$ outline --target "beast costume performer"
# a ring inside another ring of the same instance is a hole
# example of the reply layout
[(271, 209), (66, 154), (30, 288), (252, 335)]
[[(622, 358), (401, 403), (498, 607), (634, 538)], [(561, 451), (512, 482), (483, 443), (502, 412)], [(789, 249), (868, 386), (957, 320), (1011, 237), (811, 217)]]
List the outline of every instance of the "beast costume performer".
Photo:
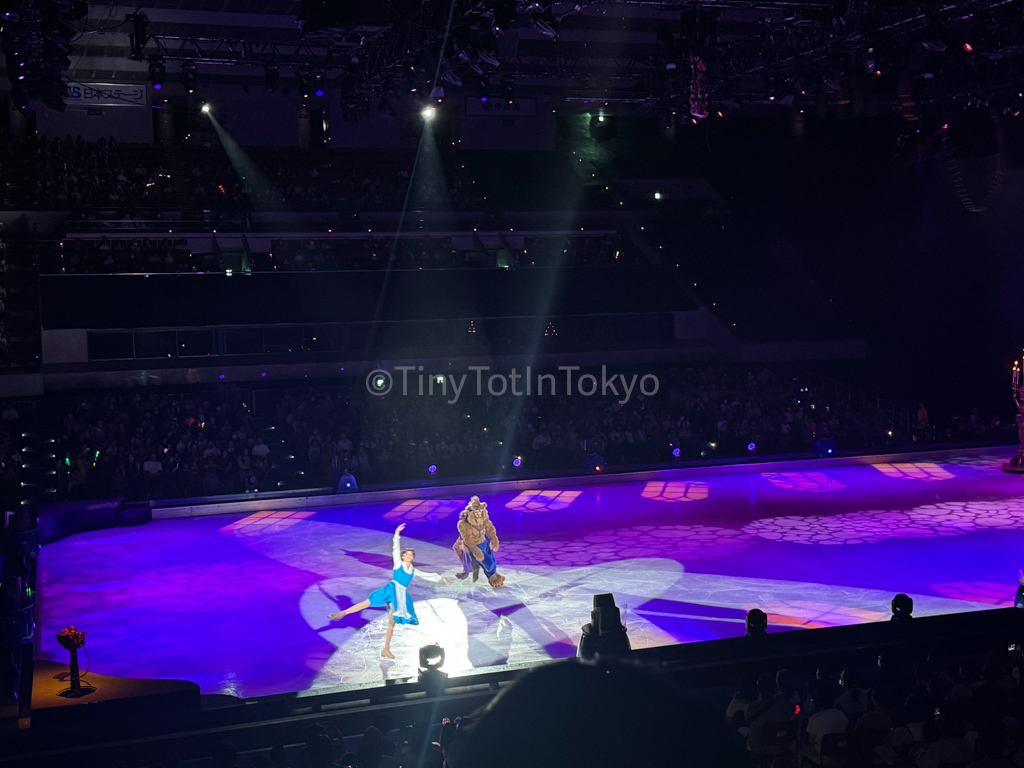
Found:
[(462, 571), (455, 576), (459, 579), (465, 579), (472, 571), (472, 582), (476, 582), (481, 568), (493, 588), (501, 587), (506, 578), (496, 572), (497, 565), (494, 553), (499, 549), (499, 541), (494, 527), (488, 516), (487, 504), (481, 501), (477, 496), (473, 496), (467, 506), (460, 514), (458, 525), (459, 537), (453, 546), (454, 550), (462, 565)]

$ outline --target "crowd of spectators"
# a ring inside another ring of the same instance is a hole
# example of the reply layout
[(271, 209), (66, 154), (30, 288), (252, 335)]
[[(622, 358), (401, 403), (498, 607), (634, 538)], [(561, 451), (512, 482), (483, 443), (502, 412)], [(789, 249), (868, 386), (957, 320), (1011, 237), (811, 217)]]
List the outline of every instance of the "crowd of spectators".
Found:
[(31, 180), (23, 199), (15, 202), (46, 208), (105, 209), (112, 218), (133, 218), (136, 211), (197, 206), (217, 210), (396, 210), (408, 206), (415, 209), (479, 209), (485, 201), (463, 165), (453, 158), (447, 158), (435, 176), (421, 173), (411, 182), (412, 158), (406, 153), (379, 153), (364, 159), (356, 153), (343, 151), (255, 150), (252, 156), (231, 161), (222, 148), (204, 143), (186, 155), (184, 171), (189, 200), (176, 199), (172, 176), (158, 150), (149, 146), (120, 144), (112, 137), (87, 143), (81, 136), (58, 138), (38, 136), (29, 143)]
[(998, 414), (987, 417), (982, 415), (980, 407), (973, 407), (969, 412), (959, 413), (937, 420), (930, 417), (928, 409), (924, 403), (919, 403), (913, 418), (914, 423), (913, 438), (916, 442), (927, 443), (937, 442), (944, 443), (970, 442), (980, 440), (988, 440), (1002, 438), (1016, 432), (1015, 424), (1006, 424)]
[(454, 390), (419, 396), (415, 372), (408, 385), (411, 396), (375, 397), (367, 393), (362, 381), (251, 390), (168, 391), (88, 396), (55, 405), (61, 421), (51, 428), (60, 445), (61, 493), (73, 498), (106, 496), (183, 497), (294, 488), (336, 487), (343, 473), (353, 473), (361, 485), (420, 481), (433, 465), (439, 477), (485, 478), (511, 473), (574, 473), (599, 460), (612, 470), (756, 455), (810, 454), (818, 440), (831, 440), (836, 450), (879, 450), (914, 438), (898, 425), (899, 412), (881, 402), (851, 394), (825, 394), (824, 381), (784, 367), (699, 365), (651, 369), (658, 378), (658, 394), (644, 396), (635, 384), (628, 401), (620, 380), (615, 394), (566, 394), (566, 372), (552, 370), (557, 392), (526, 396), (492, 396), (485, 378), (478, 397), (475, 380), (467, 377), (457, 402), (450, 403)]
[(284, 160), (279, 152), (255, 153), (244, 161), (234, 163), (218, 148), (203, 146), (193, 153), (190, 162), (191, 192), (203, 207), (255, 210), (280, 210), (292, 208), (303, 210), (397, 210), (407, 206), (414, 209), (456, 209), (479, 208), (483, 200), (475, 193), (473, 181), (467, 178), (462, 165), (454, 162), (445, 163), (444, 174), (432, 179), (420, 173), (410, 187), (411, 167), (410, 159), (400, 156), (376, 157), (363, 161), (355, 154), (329, 151), (297, 154), (293, 152)]
[(586, 457), (600, 456), (612, 467), (720, 457), (808, 452), (815, 439), (830, 438), (843, 447), (872, 448), (891, 442), (891, 413), (843, 397), (827, 404), (810, 379), (782, 370), (765, 368), (757, 372), (738, 367), (698, 366), (659, 370), (659, 394), (647, 398), (635, 390), (626, 404), (621, 383), (618, 396), (565, 395), (565, 373), (558, 372), (559, 394), (527, 397), (468, 397), (451, 406), (442, 398), (371, 398), (364, 413), (360, 451), (365, 451), (372, 479), (395, 480), (419, 476), (431, 463), (453, 475), (492, 474), (517, 456), (530, 470), (569, 471), (581, 468)]
[(621, 382), (618, 396), (565, 395), (565, 372), (556, 372), (557, 394), (499, 397), (488, 395), (486, 380), (478, 397), (475, 382), (467, 379), (458, 402), (449, 404), (450, 395), (391, 397), (370, 397), (361, 382), (260, 390), (142, 393), (89, 396), (57, 406), (62, 420), (54, 429), (63, 463), (61, 492), (73, 498), (104, 496), (182, 497), (271, 490), (280, 487), (336, 487), (341, 475), (350, 471), (362, 485), (418, 481), (432, 464), (441, 477), (488, 477), (512, 471), (512, 460), (519, 458), (518, 472), (575, 472), (596, 457), (615, 468), (760, 454), (808, 453), (814, 440), (829, 436), (841, 448), (875, 448), (890, 443), (891, 414), (846, 398), (825, 401), (811, 379), (784, 370), (705, 365), (659, 369), (659, 394), (647, 397), (634, 390), (626, 403)]
[(818, 765), (913, 766), (920, 768), (967, 766), (974, 768), (1010, 768), (1024, 761), (1024, 747), (1021, 742), (1021, 680), (1022, 652), (1002, 648), (984, 657), (950, 658), (938, 655), (925, 658), (906, 658), (883, 652), (874, 668), (851, 665), (842, 669), (822, 668), (798, 673), (787, 669), (742, 680), (724, 715), (749, 752), (775, 768), (795, 766), (798, 760)]
[(70, 498), (106, 496), (122, 497), (171, 498), (251, 492), (267, 487), (270, 447), (265, 443), (263, 431), (251, 415), (249, 405), (232, 393), (204, 397), (185, 394), (134, 393), (84, 398), (65, 410), (59, 428), (59, 455), (62, 460), (61, 491)]
[[(492, 250), (473, 243), (473, 238), (466, 236), (459, 247), (447, 236), (394, 237), (374, 236), (351, 238), (294, 237), (273, 239), (268, 252), (251, 252), (250, 268), (255, 271), (333, 271), (378, 269), (515, 268), (571, 266), (608, 266), (630, 262), (620, 237), (612, 234), (596, 235), (579, 234), (570, 236), (527, 237), (523, 248)], [(192, 251), (186, 238), (173, 236), (159, 237), (103, 237), (69, 237), (62, 242), (59, 253), (40, 253), (40, 270), (47, 274), (192, 272), (224, 270), (223, 257), (211, 251), (198, 253)]]
[(33, 204), (42, 207), (77, 208), (87, 206), (128, 209), (172, 204), (172, 181), (168, 170), (148, 152), (141, 150), (131, 153), (122, 150), (114, 138), (100, 139), (96, 142), (85, 142), (81, 136), (73, 140), (70, 136), (63, 139), (36, 138), (30, 148), (33, 162), (34, 184)]
[(22, 424), (22, 418), (17, 409), (9, 403), (0, 407), (0, 504), (5, 510), (17, 503), (17, 490), (19, 486), (23, 457), (16, 439), (18, 431)]
[[(390, 712), (376, 714), (372, 725), (359, 736), (344, 738), (335, 722), (315, 723), (304, 728), (301, 743), (288, 746), (282, 744), (241, 755), (232, 742), (222, 741), (213, 748), (209, 765), (215, 768), (454, 768), (532, 766), (546, 768), (583, 765), (600, 768), (627, 766), (692, 765), (704, 768), (745, 768), (751, 764), (725, 725), (709, 705), (686, 696), (678, 688), (647, 667), (610, 661), (590, 665), (570, 660), (540, 667), (524, 675), (481, 711), (442, 718), (441, 722), (408, 724), (398, 728)], [(178, 768), (178, 759), (171, 756), (160, 762), (167, 768)], [(446, 710), (460, 708), (456, 702), (445, 706)]]
[(689, 692), (648, 667), (607, 659), (592, 665), (571, 660), (531, 670), (481, 710), (429, 726), (422, 724), (395, 729), (391, 715), (381, 713), (360, 737), (345, 739), (334, 725), (317, 724), (306, 727), (302, 744), (253, 752), (243, 761), (230, 743), (220, 742), (213, 754), (214, 768), (286, 766), (290, 768), (449, 768), (539, 766), (697, 765), (710, 768), (825, 766), (904, 766), (908, 768), (1014, 768), (1024, 762), (1024, 702), (1021, 685), (1022, 653), (1003, 647), (993, 652), (970, 655), (884, 650), (874, 664), (853, 663), (841, 668), (784, 669), (743, 678), (731, 700), (725, 701), (718, 686)]
[(517, 262), (523, 266), (555, 267), (564, 265), (585, 266), (605, 266), (623, 263), (633, 263), (630, 250), (626, 248), (620, 235), (605, 234), (600, 236), (542, 237), (526, 238), (522, 255), (517, 255)]
[(7, 226), (5, 222), (0, 222), (0, 369), (9, 366), (10, 362), (8, 331), (8, 298), (9, 281), (8, 277), (9, 267), (7, 257), (7, 245), (6, 238)]
[(402, 269), (437, 268), (456, 268), (477, 263), (468, 253), (456, 250), (449, 237), (330, 239), (306, 238), (280, 239), (272, 241), (270, 253), (255, 256), (254, 267), (260, 271), (320, 271), (376, 269), (388, 267)]
[(217, 267), (211, 260), (214, 254), (195, 254), (190, 251), (187, 240), (183, 238), (111, 238), (104, 236), (98, 239), (72, 238), (61, 242), (60, 253), (50, 258), (43, 254), (40, 259), (40, 272), (53, 274), (193, 272)]
[(798, 765), (866, 767), (903, 766), (910, 768), (1014, 768), (1024, 761), (1024, 700), (1021, 686), (1022, 652), (1003, 649), (972, 655), (883, 650), (875, 663), (852, 662), (843, 667), (785, 668), (743, 678), (731, 700), (725, 702), (720, 685), (690, 692), (650, 667), (606, 658), (595, 663), (566, 661), (535, 668), (506, 689), (485, 708), (430, 725), (424, 723), (397, 728), (390, 714), (381, 712), (362, 736), (345, 739), (334, 723), (308, 725), (301, 745), (258, 750), (241, 758), (230, 742), (219, 743), (212, 756), (214, 768), (334, 768), (450, 768), (587, 765), (596, 768), (626, 765), (698, 765), (704, 768), (794, 768)]

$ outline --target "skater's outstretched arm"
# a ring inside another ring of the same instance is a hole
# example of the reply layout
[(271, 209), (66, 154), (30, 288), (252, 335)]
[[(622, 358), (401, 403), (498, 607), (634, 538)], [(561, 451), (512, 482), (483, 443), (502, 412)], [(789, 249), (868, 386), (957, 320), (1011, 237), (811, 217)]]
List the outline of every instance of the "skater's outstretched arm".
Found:
[(393, 565), (394, 569), (402, 568), (401, 551), (401, 539), (400, 535), (402, 530), (407, 526), (403, 523), (397, 527), (393, 536), (393, 545), (392, 549), (393, 553)]
[(443, 582), (447, 585), (451, 583), (446, 578), (441, 575), (423, 571), (418, 568), (414, 569), (414, 575), (431, 582)]

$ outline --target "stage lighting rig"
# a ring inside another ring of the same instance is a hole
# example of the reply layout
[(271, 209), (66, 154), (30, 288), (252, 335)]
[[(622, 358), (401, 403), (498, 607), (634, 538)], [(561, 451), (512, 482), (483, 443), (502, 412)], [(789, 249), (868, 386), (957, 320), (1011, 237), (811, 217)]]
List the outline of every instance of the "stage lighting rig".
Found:
[(149, 64), (149, 73), (150, 81), (154, 90), (161, 90), (163, 87), (163, 83), (166, 71), (162, 57), (154, 55), (150, 57)]
[(182, 73), (181, 75), (182, 83), (187, 93), (192, 94), (195, 92), (197, 85), (197, 64), (193, 61), (187, 61), (182, 63)]
[(71, 41), (77, 32), (65, 21), (69, 19), (79, 19), (87, 8), (80, 2), (59, 3), (52, 0), (36, 0), (31, 2), (3, 4), (5, 10), (0, 21), (0, 37), (5, 53), (8, 76), (11, 83), (11, 99), (17, 109), (24, 112), (30, 110), (33, 102), (41, 101), (50, 108), (59, 111), (64, 110), (67, 88), (61, 73), (70, 68)]
[(621, 620), (620, 610), (616, 605), (612, 593), (594, 595), (590, 622), (582, 627), (580, 640), (577, 649), (577, 658), (592, 659), (598, 656), (622, 656), (630, 653), (631, 648), (626, 629)]
[(440, 670), (445, 660), (445, 653), (443, 648), (435, 643), (421, 648), (419, 652), (419, 681), (427, 691), (428, 695), (436, 696), (440, 694), (447, 684), (448, 675)]
[(746, 628), (745, 637), (764, 637), (767, 633), (768, 623), (768, 617), (766, 613), (760, 609), (754, 608), (747, 612), (745, 622)]
[(143, 50), (146, 44), (150, 39), (147, 31), (148, 19), (145, 13), (141, 12), (126, 15), (125, 20), (132, 23), (133, 27), (133, 32), (129, 34), (130, 50), (130, 58), (137, 61), (141, 61), (144, 57)]
[(476, 74), (479, 76), (483, 74), (483, 69), (470, 53), (457, 43), (453, 45), (453, 49), (458, 59)]
[(554, 16), (550, 6), (546, 7), (538, 3), (532, 3), (527, 9), (530, 14), (529, 19), (530, 26), (541, 35), (550, 39), (554, 39), (558, 37), (558, 23)]
[(895, 596), (891, 602), (891, 608), (892, 616), (890, 620), (896, 622), (903, 622), (911, 619), (914, 607), (913, 599), (904, 593), (900, 593)]
[(309, 69), (305, 67), (299, 67), (295, 73), (296, 87), (300, 94), (304, 98), (309, 98), (312, 84), (312, 78)]
[(269, 64), (264, 67), (265, 83), (265, 91), (268, 93), (273, 93), (278, 89), (280, 80), (280, 72), (279, 67), (275, 64)]
[(516, 5), (515, 0), (497, 0), (493, 5), (489, 14), (492, 20), (491, 31), (495, 37), (500, 37), (507, 31), (515, 26), (517, 20)]

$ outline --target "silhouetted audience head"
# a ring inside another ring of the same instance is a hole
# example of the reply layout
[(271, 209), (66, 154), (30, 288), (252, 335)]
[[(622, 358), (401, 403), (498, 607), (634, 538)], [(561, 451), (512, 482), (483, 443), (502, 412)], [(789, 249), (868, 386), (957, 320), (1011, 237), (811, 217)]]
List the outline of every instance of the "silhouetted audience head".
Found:
[(792, 696), (796, 691), (791, 670), (786, 669), (780, 669), (776, 675), (776, 686), (780, 695), (785, 698)]
[(211, 756), (213, 764), (216, 768), (236, 768), (237, 752), (235, 747), (230, 741), (222, 740), (215, 746)]
[(841, 688), (835, 680), (826, 680), (816, 680), (814, 684), (811, 688), (811, 693), (813, 701), (818, 711), (821, 711), (833, 708), (836, 701), (842, 693)]
[(385, 739), (386, 740), (393, 727), (394, 718), (391, 714), (385, 712), (377, 715), (373, 718), (372, 723), (373, 727), (377, 728)]
[(668, 765), (707, 768), (729, 768), (747, 765), (745, 756), (733, 740), (721, 717), (703, 704), (683, 697), (654, 672), (630, 663), (592, 663), (571, 660), (534, 669), (501, 694), (490, 704), (471, 732), (458, 757), (457, 768), (562, 768), (569, 765), (585, 765), (591, 768)]
[(752, 701), (756, 699), (758, 694), (757, 683), (758, 678), (754, 675), (749, 674), (742, 677), (736, 694), (736, 697), (746, 701)]
[(308, 753), (307, 757), (310, 768), (329, 768), (332, 764), (334, 748), (332, 740), (325, 732), (321, 732), (315, 737), (311, 743), (307, 742), (307, 747)]
[(772, 677), (766, 673), (758, 677), (756, 686), (758, 698), (762, 700), (766, 700), (770, 699), (775, 695), (776, 689), (775, 683)]
[(931, 716), (927, 700), (923, 695), (915, 693), (908, 697), (903, 706), (901, 720), (905, 723), (923, 723), (929, 721)]
[(383, 755), (384, 737), (380, 730), (373, 726), (371, 726), (364, 732), (362, 740), (357, 752), (358, 761), (361, 768), (375, 768), (380, 762)]

